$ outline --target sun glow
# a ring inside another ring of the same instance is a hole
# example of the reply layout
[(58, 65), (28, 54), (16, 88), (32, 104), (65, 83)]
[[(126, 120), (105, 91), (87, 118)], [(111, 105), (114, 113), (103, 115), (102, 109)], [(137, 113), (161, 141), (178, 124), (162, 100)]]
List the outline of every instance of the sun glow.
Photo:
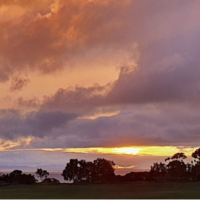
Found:
[(100, 147), (102, 148), (70, 148), (65, 150), (65, 152), (76, 153), (95, 153), (112, 154), (122, 154), (133, 155), (137, 155), (139, 153), (140, 149), (141, 148), (128, 147), (110, 148), (106, 148)]
[(59, 148), (43, 148), (39, 150), (48, 151), (57, 151), (69, 153), (73, 153), (90, 154), (105, 154), (124, 155), (129, 155), (148, 156), (171, 156), (178, 152), (184, 152), (186, 156), (191, 156), (192, 152), (197, 148), (188, 147), (184, 147), (180, 146), (176, 147), (172, 146), (141, 146), (137, 147), (108, 147), (102, 147), (82, 148), (63, 148), (65, 149)]
[(124, 154), (133, 155), (137, 155), (141, 150), (141, 148), (129, 147), (124, 147), (126, 148), (122, 147), (120, 148), (114, 148), (113, 151), (117, 154)]

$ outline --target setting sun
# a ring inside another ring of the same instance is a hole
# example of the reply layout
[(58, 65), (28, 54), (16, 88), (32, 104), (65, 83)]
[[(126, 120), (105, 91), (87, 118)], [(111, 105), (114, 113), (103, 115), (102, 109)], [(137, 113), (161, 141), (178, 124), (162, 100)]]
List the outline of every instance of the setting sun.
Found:
[(127, 147), (123, 147), (119, 148), (114, 148), (113, 151), (117, 154), (125, 154), (132, 155), (136, 155), (140, 152), (141, 148)]

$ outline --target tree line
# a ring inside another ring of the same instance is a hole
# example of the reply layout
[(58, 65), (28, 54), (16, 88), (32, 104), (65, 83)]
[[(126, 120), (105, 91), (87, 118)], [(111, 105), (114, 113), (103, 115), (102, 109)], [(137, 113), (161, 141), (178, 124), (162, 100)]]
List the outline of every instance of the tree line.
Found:
[(152, 176), (154, 180), (188, 180), (199, 181), (200, 179), (200, 147), (193, 152), (191, 156), (193, 159), (190, 163), (186, 163), (183, 161), (187, 158), (185, 154), (183, 153), (177, 153), (172, 156), (165, 159), (165, 163), (162, 162), (158, 163), (153, 163), (150, 170), (151, 176)]
[[(146, 180), (151, 181), (158, 181), (162, 180), (169, 181), (179, 181), (183, 180), (194, 181), (200, 181), (200, 148), (198, 148), (191, 155), (193, 159), (190, 163), (185, 163), (184, 160), (188, 157), (183, 153), (177, 153), (172, 156), (165, 159), (165, 162), (155, 163), (151, 166), (149, 172), (131, 172), (123, 176), (115, 175), (114, 170), (115, 163), (113, 161), (107, 160), (103, 158), (98, 158), (92, 162), (90, 161), (88, 162), (84, 160), (72, 159), (67, 163), (61, 175), (63, 176), (64, 180), (68, 181), (72, 181), (74, 183), (101, 183), (112, 182), (135, 181), (142, 181)], [(4, 174), (0, 175), (0, 183), (33, 184), (37, 182), (34, 175), (28, 174), (23, 174), (21, 170), (15, 170), (9, 174)], [(49, 172), (40, 168), (35, 172), (35, 173), (42, 183), (47, 183), (56, 184), (60, 182), (53, 178), (48, 178)]]
[(123, 176), (115, 175), (114, 171), (114, 167), (115, 163), (113, 161), (109, 161), (104, 159), (98, 159), (92, 162), (87, 162), (84, 160), (71, 159), (63, 171), (62, 176), (65, 178), (63, 179), (75, 182), (86, 182), (90, 183), (101, 182), (113, 182), (130, 181), (134, 181), (138, 180), (141, 181), (145, 180), (152, 181), (158, 181), (162, 180), (177, 181), (185, 180), (192, 181), (200, 181), (200, 147), (193, 152), (191, 156), (194, 159), (189, 163), (184, 162), (187, 157), (184, 153), (177, 153), (172, 156), (165, 159), (165, 162), (153, 163), (150, 167), (150, 172), (131, 172)]

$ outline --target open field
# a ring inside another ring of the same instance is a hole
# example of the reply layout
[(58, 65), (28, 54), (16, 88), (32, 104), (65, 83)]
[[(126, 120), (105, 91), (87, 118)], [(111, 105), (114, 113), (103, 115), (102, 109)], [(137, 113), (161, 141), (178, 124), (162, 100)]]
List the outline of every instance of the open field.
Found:
[(200, 198), (200, 182), (187, 182), (183, 183), (167, 182), (163, 183), (147, 182), (135, 182), (133, 183), (111, 184), (78, 185), (63, 184), (55, 185), (42, 185), (38, 184), (34, 185), (30, 185), (0, 186), (0, 198), (3, 199), (9, 198), (8, 199), (42, 199), (48, 198), (49, 199), (66, 199), (75, 198), (79, 199), (83, 198), (92, 199), (108, 199), (115, 198), (113, 199), (126, 198), (161, 198), (179, 198), (183, 199), (188, 198)]

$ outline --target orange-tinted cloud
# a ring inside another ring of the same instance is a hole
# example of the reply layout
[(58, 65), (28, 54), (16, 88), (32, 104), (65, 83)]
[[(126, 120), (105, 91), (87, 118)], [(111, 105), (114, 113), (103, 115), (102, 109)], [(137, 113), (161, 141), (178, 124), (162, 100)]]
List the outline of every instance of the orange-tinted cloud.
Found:
[[(185, 1), (181, 4), (176, 0), (171, 3), (165, 1), (161, 3), (157, 0), (148, 1), (144, 0), (140, 1), (132, 0), (105, 0), (101, 1), (97, 0), (92, 1), (88, 0), (83, 1), (79, 0), (70, 0), (66, 1), (62, 0), (27, 1), (23, 0), (2, 0), (0, 3), (0, 41), (1, 45), (0, 50), (0, 69), (2, 72), (0, 75), (0, 81), (8, 80), (11, 75), (17, 71), (19, 72), (36, 70), (45, 73), (52, 73), (65, 67), (69, 67), (69, 61), (73, 59), (78, 61), (85, 53), (95, 50), (99, 51), (99, 56), (101, 56), (102, 49), (112, 49), (113, 53), (117, 49), (127, 50), (129, 45), (137, 43), (140, 50), (144, 57), (149, 55), (151, 44), (178, 36), (180, 32), (189, 34), (197, 31), (197, 24), (196, 20), (199, 16), (198, 10), (199, 2), (195, 0), (189, 2)], [(187, 22), (182, 25), (182, 21)], [(179, 12), (176, 11), (178, 6)]]
[[(2, 137), (12, 138), (24, 135), (34, 135), (40, 137), (48, 137), (33, 145), (83, 147), (100, 146), (143, 145), (195, 144), (199, 144), (199, 114), (195, 111), (199, 105), (200, 75), (199, 64), (199, 26), (198, 22), (199, 14), (199, 1), (192, 1), (182, 0), (181, 6), (179, 0), (165, 1), (156, 0), (120, 1), (111, 0), (105, 1), (94, 1), (65, 0), (61, 1), (40, 1), (37, 5), (32, 2), (25, 4), (20, 1), (6, 1), (2, 1), (0, 12), (0, 72), (0, 81), (12, 78), (17, 71), (22, 78), (24, 72), (36, 71), (44, 73), (52, 73), (63, 68), (73, 67), (71, 60), (84, 63), (78, 67), (80, 77), (83, 70), (93, 76), (83, 59), (86, 55), (87, 59), (94, 58), (91, 67), (104, 58), (105, 62), (102, 68), (110, 67), (106, 62), (119, 57), (127, 54), (129, 59), (125, 60), (124, 64), (117, 62), (112, 63), (116, 68), (120, 66), (121, 70), (117, 80), (107, 85), (81, 86), (69, 87), (70, 83), (60, 85), (56, 88), (57, 92), (51, 91), (36, 113), (29, 113), (24, 116), (18, 111), (9, 114), (4, 112), (0, 121)], [(20, 105), (32, 106), (39, 104), (39, 100), (26, 101), (24, 95), (19, 101)], [(46, 88), (52, 86), (47, 84), (43, 85), (42, 81), (36, 87), (44, 87), (43, 94)], [(118, 114), (109, 116), (103, 115), (108, 111), (115, 114), (116, 109)], [(84, 116), (98, 116), (92, 120)], [(56, 123), (48, 127), (49, 120)], [(138, 66), (135, 71), (129, 66)], [(59, 136), (56, 143), (54, 135)], [(99, 116), (95, 111), (102, 111)], [(55, 119), (59, 119), (62, 123), (58, 123)], [(107, 56), (101, 56), (103, 51)], [(78, 77), (74, 74), (74, 79)], [(60, 82), (59, 78), (55, 81)]]
[(44, 73), (49, 73), (63, 68), (71, 58), (75, 56), (77, 58), (85, 51), (91, 48), (95, 47), (95, 48), (111, 42), (111, 38), (116, 41), (119, 36), (118, 31), (122, 24), (120, 17), (125, 12), (124, 8), (128, 6), (126, 1), (121, 1), (117, 2), (112, 0), (108, 1), (79, 1), (75, 0), (63, 1), (49, 1), (40, 1), (37, 3), (33, 1), (1, 1), (1, 6), (0, 15), (5, 16), (0, 20), (1, 30), (1, 37), (0, 57), (1, 69), (4, 73), (1, 74), (0, 79), (2, 81), (8, 79), (10, 75), (17, 71), (34, 70), (38, 70)]
[(13, 77), (12, 80), (10, 89), (12, 92), (21, 90), (21, 89), (27, 85), (30, 81), (28, 78), (18, 77)]
[(40, 103), (41, 104), (39, 100), (36, 98), (34, 98), (26, 100), (21, 97), (17, 99), (16, 103), (17, 107), (22, 108), (36, 108), (40, 107)]

